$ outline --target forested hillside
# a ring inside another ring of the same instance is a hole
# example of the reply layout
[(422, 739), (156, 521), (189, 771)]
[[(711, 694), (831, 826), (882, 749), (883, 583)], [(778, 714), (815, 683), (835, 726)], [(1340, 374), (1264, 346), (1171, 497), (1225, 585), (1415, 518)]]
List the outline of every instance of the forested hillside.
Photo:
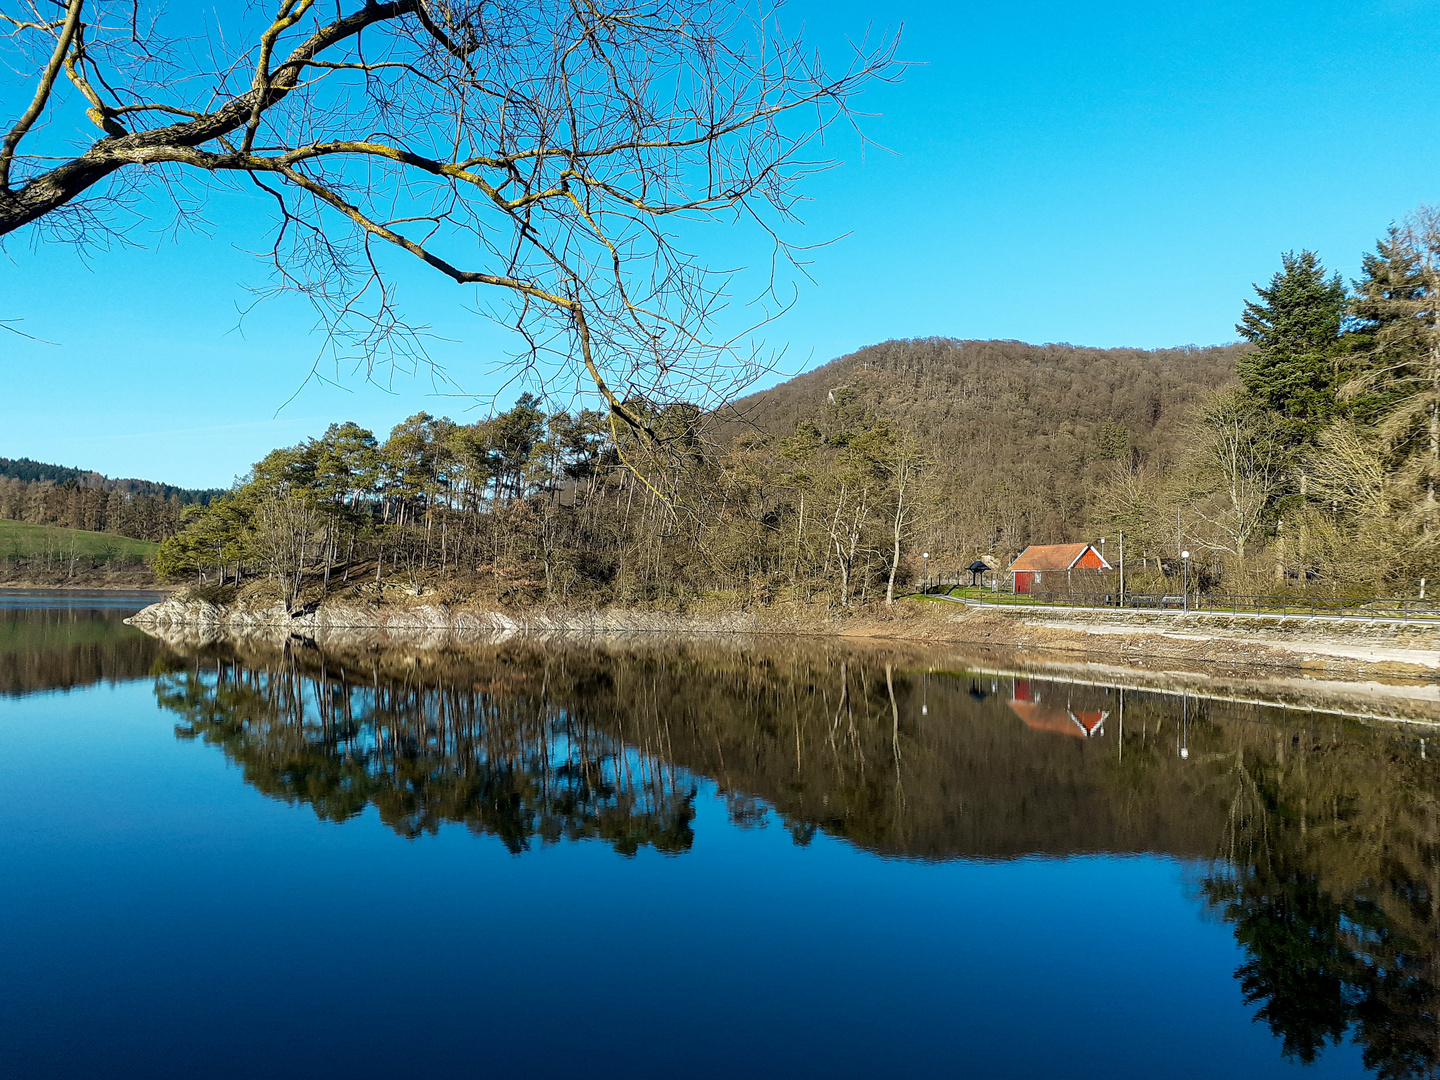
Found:
[(54, 525), (72, 529), (107, 533), (152, 542), (162, 541), (178, 531), (185, 506), (206, 504), (222, 493), (219, 489), (199, 490), (132, 478), (110, 478), (99, 473), (25, 459), (0, 458), (0, 519), (21, 521), (34, 525)]
[(1336, 593), (1411, 595), (1440, 575), (1440, 213), (1424, 208), (1383, 237), (1350, 287), (1309, 251), (1286, 253), (1270, 282), (1237, 306), (1244, 345), (1151, 351), (928, 339), (874, 345), (712, 415), (689, 403), (628, 398), (610, 414), (554, 412), (527, 393), (508, 412), (468, 425), (420, 412), (395, 426), (385, 440), (353, 423), (333, 424), (323, 437), (270, 452), (233, 491), (187, 514), (185, 528), (161, 547), (156, 571), (205, 583), (270, 589), (290, 607), (335, 588), (381, 590), (391, 578), (412, 596), (430, 590), (499, 603), (685, 603), (709, 597), (728, 604), (819, 601), (841, 609), (894, 598), (921, 572), (953, 573), (980, 555), (1002, 567), (1028, 544), (1123, 536), (1130, 590), (1174, 593), (1176, 586), (1245, 595), (1292, 586)]
[(47, 481), (57, 485), (72, 483), (78, 487), (95, 489), (107, 492), (118, 491), (124, 494), (154, 496), (163, 500), (173, 497), (182, 504), (188, 505), (194, 503), (206, 504), (214, 497), (222, 493), (223, 489), (189, 489), (137, 478), (111, 478), (97, 472), (37, 461), (27, 458), (12, 459), (0, 457), (0, 478), (11, 478), (27, 483)]
[(1237, 357), (1251, 346), (1188, 347), (1153, 351), (932, 338), (891, 341), (867, 347), (771, 389), (741, 400), (724, 412), (723, 438), (743, 438), (757, 432), (784, 438), (807, 422), (824, 428), (826, 413), (849, 401), (920, 437), (929, 461), (924, 480), (943, 511), (933, 522), (932, 547), (955, 554), (988, 550), (997, 543), (1009, 551), (1033, 542), (1090, 539), (1097, 501), (1117, 463), (1165, 469), (1182, 454), (1193, 406), (1235, 378)]

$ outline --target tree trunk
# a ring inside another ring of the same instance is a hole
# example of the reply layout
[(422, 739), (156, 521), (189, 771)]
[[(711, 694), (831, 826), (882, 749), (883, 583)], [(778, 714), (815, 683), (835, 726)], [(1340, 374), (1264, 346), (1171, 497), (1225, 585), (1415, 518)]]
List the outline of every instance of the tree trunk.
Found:
[(901, 552), (901, 537), (903, 525), (903, 487), (897, 501), (897, 509), (893, 524), (893, 542), (892, 563), (889, 574), (886, 593), (886, 606), (894, 606), (894, 588)]

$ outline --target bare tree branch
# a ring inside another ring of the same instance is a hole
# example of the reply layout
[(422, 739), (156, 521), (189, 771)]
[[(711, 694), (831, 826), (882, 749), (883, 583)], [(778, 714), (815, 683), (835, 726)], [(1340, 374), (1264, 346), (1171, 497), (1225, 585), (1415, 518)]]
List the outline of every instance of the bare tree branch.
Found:
[(8, 187), (12, 163), (15, 155), (16, 148), (43, 112), (50, 98), (57, 76), (65, 61), (78, 29), (84, 0), (69, 0), (66, 17), (57, 36), (54, 49), (40, 76), (32, 101), (9, 131), (0, 147), (0, 187)]
[[(8, 135), (0, 180), (0, 238), (28, 227), (86, 246), (125, 237), (106, 220), (118, 212), (144, 212), (128, 193), (151, 180), (166, 183), (180, 209), (246, 175), (258, 181), (277, 209), (274, 234), (259, 254), (271, 268), (274, 292), (298, 292), (314, 304), (337, 355), (352, 348), (371, 373), (393, 348), (422, 355), (422, 337), (397, 308), (386, 248), (415, 259), (459, 285), (478, 287), (481, 306), (521, 334), (528, 346), (512, 370), (540, 377), (542, 368), (580, 372), (621, 422), (641, 432), (646, 424), (632, 400), (722, 399), (757, 373), (756, 357), (714, 331), (734, 273), (714, 270), (687, 248), (698, 224), (708, 219), (745, 226), (773, 247), (771, 278), (759, 302), (783, 309), (776, 266), (801, 264), (781, 230), (796, 220), (802, 182), (825, 164), (810, 152), (830, 123), (855, 120), (851, 102), (868, 84), (897, 75), (893, 37), (857, 49), (848, 66), (833, 74), (779, 28), (772, 11), (751, 19), (724, 0), (358, 0), (350, 13), (308, 0), (273, 0), (268, 18), (225, 15), (208, 38), (165, 40), (142, 25), (135, 0), (70, 0), (64, 24), (47, 23), (34, 9), (4, 19), (17, 30), (0, 49), (35, 71), (35, 98)], [(105, 133), (56, 162), (72, 128), (52, 123), (35, 155), (15, 150), (47, 110), (57, 118), (86, 116)], [(71, 91), (55, 89), (63, 68)]]

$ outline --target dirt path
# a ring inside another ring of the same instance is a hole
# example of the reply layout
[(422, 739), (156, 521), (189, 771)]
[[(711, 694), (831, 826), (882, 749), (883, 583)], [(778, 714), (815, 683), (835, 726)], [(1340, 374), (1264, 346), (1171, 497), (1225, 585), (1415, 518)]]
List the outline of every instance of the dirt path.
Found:
[(1081, 616), (1070, 613), (1040, 614), (1031, 609), (967, 608), (958, 610), (936, 606), (934, 615), (919, 620), (922, 636), (931, 640), (1077, 652), (1091, 658), (1134, 664), (1158, 659), (1322, 672), (1350, 679), (1391, 676), (1433, 678), (1440, 669), (1440, 630), (1429, 626), (1295, 621), (1270, 626), (1224, 617), (1177, 617), (1135, 612), (1107, 612)]

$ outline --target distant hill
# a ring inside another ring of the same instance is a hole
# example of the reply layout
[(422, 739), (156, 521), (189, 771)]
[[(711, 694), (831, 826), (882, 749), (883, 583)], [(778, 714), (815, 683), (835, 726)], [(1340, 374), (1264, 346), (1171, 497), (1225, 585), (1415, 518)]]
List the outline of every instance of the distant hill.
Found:
[(1185, 347), (1159, 350), (1085, 348), (1070, 345), (930, 338), (892, 341), (866, 347), (771, 389), (737, 401), (720, 414), (722, 435), (737, 436), (751, 429), (784, 436), (805, 420), (821, 423), (834, 391), (851, 387), (871, 411), (922, 432), (931, 455), (930, 483), (945, 504), (944, 527), (952, 534), (933, 538), (956, 551), (988, 550), (993, 546), (1085, 538), (1101, 477), (1117, 463), (1163, 467), (1183, 449), (1185, 417), (1196, 403), (1234, 378), (1236, 357), (1250, 346)]
[(107, 477), (97, 472), (40, 462), (28, 458), (12, 459), (0, 457), (0, 477), (9, 477), (28, 483), (39, 481), (51, 481), (57, 484), (74, 483), (80, 487), (111, 491), (120, 491), (126, 494), (154, 496), (163, 499), (174, 497), (184, 504), (198, 503), (207, 504), (214, 498), (223, 493), (223, 489), (189, 489), (142, 479)]

